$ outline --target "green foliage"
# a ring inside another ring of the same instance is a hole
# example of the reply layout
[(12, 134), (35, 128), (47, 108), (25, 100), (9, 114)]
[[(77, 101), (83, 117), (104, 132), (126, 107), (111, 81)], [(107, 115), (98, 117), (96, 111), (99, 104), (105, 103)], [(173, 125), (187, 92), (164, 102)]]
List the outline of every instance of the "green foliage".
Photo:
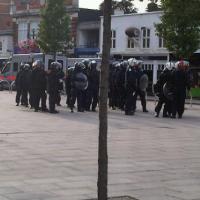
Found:
[[(123, 11), (124, 11), (125, 14), (136, 13), (137, 11), (136, 7), (135, 9), (134, 6), (133, 1), (135, 0), (122, 0), (118, 1), (116, 0), (112, 0), (112, 12), (113, 14), (115, 9), (119, 9)], [(104, 6), (104, 2), (103, 1), (100, 5), (100, 10), (103, 10)]]
[(67, 45), (69, 41), (69, 27), (70, 19), (66, 12), (64, 4), (64, 0), (47, 0), (47, 4), (41, 11), (41, 21), (39, 26), (38, 43), (40, 47), (43, 51), (45, 53), (50, 53), (54, 54), (57, 52), (62, 52)]
[(159, 1), (155, 0), (150, 0), (150, 2), (147, 6), (146, 11), (149, 12), (160, 11), (161, 9), (157, 3)]
[(195, 51), (199, 48), (200, 42), (200, 1), (198, 0), (161, 0), (162, 6), (162, 10), (165, 12), (161, 18), (161, 24), (156, 24), (157, 34), (163, 37), (165, 41), (165, 45), (168, 49), (171, 52), (175, 55), (177, 59), (184, 58), (188, 59), (192, 54)]

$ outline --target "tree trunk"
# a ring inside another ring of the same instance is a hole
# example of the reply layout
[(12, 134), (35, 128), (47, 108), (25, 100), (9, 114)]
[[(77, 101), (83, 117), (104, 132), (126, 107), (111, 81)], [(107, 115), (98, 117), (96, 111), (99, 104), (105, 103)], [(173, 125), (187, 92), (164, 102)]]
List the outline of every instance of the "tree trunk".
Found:
[(110, 52), (111, 42), (111, 13), (112, 9), (111, 2), (113, 0), (104, 0), (104, 7), (103, 38), (103, 49), (102, 56), (100, 86), (99, 112), (99, 138), (98, 159), (98, 200), (107, 200), (108, 194), (107, 195), (108, 173), (108, 164), (107, 143), (107, 132), (108, 128), (107, 109), (108, 89), (109, 67)]

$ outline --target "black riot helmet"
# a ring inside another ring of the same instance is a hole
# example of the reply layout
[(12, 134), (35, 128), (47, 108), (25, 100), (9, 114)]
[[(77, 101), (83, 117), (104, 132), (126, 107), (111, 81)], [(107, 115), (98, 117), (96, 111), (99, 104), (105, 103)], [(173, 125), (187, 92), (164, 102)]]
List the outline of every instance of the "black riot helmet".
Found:
[(62, 66), (59, 62), (55, 61), (56, 62), (52, 62), (49, 67), (49, 69), (55, 71), (59, 69), (60, 68), (62, 68)]
[(129, 65), (128, 61), (126, 60), (122, 62), (121, 65), (122, 70), (123, 69), (127, 69)]
[(24, 63), (22, 61), (20, 64), (20, 71), (24, 70)]
[(93, 70), (97, 70), (97, 62), (94, 60), (93, 59), (90, 63), (90, 69)]
[(87, 69), (89, 67), (90, 61), (89, 59), (86, 59), (82, 60), (82, 62), (85, 66)]
[(85, 69), (85, 65), (81, 62), (77, 63), (75, 65), (75, 70), (81, 72), (79, 71), (83, 71)]
[(31, 69), (30, 65), (27, 63), (24, 65), (24, 70), (27, 71)]

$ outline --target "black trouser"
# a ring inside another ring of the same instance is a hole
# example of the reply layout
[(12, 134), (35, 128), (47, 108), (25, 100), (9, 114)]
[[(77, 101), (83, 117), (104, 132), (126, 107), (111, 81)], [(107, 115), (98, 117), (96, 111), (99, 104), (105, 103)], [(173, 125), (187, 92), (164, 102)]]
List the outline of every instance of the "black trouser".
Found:
[(146, 92), (145, 91), (137, 90), (134, 95), (134, 110), (136, 110), (136, 106), (137, 98), (138, 94), (140, 96), (141, 104), (144, 112), (145, 109), (146, 111)]
[(163, 105), (166, 101), (166, 99), (165, 98), (162, 94), (159, 98), (158, 102), (155, 108), (155, 112), (159, 115), (159, 114), (161, 110)]
[(35, 110), (39, 110), (40, 98), (41, 100), (42, 110), (46, 110), (46, 102), (47, 96), (45, 90), (33, 89), (31, 93), (30, 104), (32, 104), (31, 106), (35, 108)]
[(76, 100), (77, 96), (76, 93), (76, 89), (75, 88), (71, 88), (69, 96), (69, 105), (71, 110), (73, 110)]
[(84, 111), (85, 107), (85, 91), (80, 90), (76, 90), (77, 104), (78, 111)]
[(87, 90), (86, 95), (86, 110), (90, 110), (91, 104), (92, 106), (92, 110), (95, 110), (98, 103), (99, 93), (99, 88), (91, 88)]
[(134, 101), (135, 95), (133, 93), (135, 92), (131, 90), (127, 90), (126, 94), (125, 107), (125, 112), (134, 112), (135, 111), (134, 108), (134, 103), (135, 99)]
[(55, 91), (51, 91), (53, 92), (49, 92), (49, 110), (50, 112), (54, 112), (55, 111), (55, 107), (57, 95), (57, 92)]
[(20, 103), (20, 99), (22, 94), (22, 90), (21, 89), (17, 89), (16, 98), (16, 103), (19, 104)]
[(174, 95), (174, 99), (172, 107), (172, 115), (175, 116), (176, 116), (176, 113), (178, 113), (178, 116), (181, 117), (182, 117), (183, 113), (184, 113), (184, 109), (186, 94), (186, 89), (184, 88), (180, 88), (178, 89), (177, 89)]
[(28, 89), (22, 89), (22, 97), (21, 102), (22, 100), (23, 105), (28, 106)]
[(61, 99), (61, 95), (59, 91), (57, 93), (56, 104), (59, 105), (60, 105)]
[(42, 92), (41, 90), (41, 102), (42, 110), (46, 110), (47, 108), (46, 103), (47, 97), (47, 95), (44, 89)]
[(124, 110), (125, 103), (126, 97), (126, 92), (124, 88), (120, 88), (119, 91), (119, 105), (120, 109)]
[(113, 87), (113, 89), (111, 86), (109, 96), (109, 106), (113, 108), (117, 107), (118, 105), (118, 93), (117, 88)]
[(69, 107), (70, 106), (71, 92), (71, 88), (70, 87), (66, 87), (66, 92), (67, 98), (66, 103)]

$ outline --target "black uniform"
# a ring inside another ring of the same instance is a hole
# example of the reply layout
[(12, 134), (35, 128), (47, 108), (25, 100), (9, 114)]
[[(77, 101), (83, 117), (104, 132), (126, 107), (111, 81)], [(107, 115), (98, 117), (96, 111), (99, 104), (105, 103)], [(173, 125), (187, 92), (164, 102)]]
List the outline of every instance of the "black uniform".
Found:
[(20, 83), (22, 91), (22, 101), (25, 106), (28, 106), (28, 94), (30, 93), (31, 83), (31, 70), (29, 69), (24, 69), (22, 73), (21, 74), (20, 79)]
[(118, 63), (113, 63), (111, 66), (110, 64), (109, 80), (109, 107), (110, 107), (114, 110), (117, 108), (115, 107), (119, 107), (119, 93), (117, 83), (117, 78), (118, 72), (120, 69), (120, 64)]
[(87, 98), (87, 109), (90, 110), (91, 105), (92, 107), (92, 111), (96, 111), (96, 107), (98, 103), (99, 90), (100, 72), (96, 70), (97, 65), (96, 64), (92, 62), (90, 68), (90, 70), (88, 76), (88, 81)]
[(72, 113), (74, 106), (76, 98), (77, 100), (77, 111), (80, 112), (84, 112), (85, 108), (85, 96), (86, 92), (85, 92), (88, 86), (88, 79), (85, 73), (84, 72), (84, 64), (82, 63), (78, 63), (75, 67), (73, 72), (71, 82), (72, 80), (71, 97), (70, 106)]
[(31, 103), (33, 108), (34, 106), (36, 113), (39, 109), (39, 104), (41, 98), (42, 101), (42, 109), (44, 112), (47, 108), (46, 107), (46, 89), (47, 85), (46, 74), (44, 70), (39, 67), (37, 67), (32, 70), (31, 79)]
[(141, 90), (140, 87), (140, 79), (144, 74), (143, 70), (137, 67), (136, 69), (137, 79), (137, 87), (136, 91), (134, 95), (134, 111), (136, 110), (136, 106), (137, 98), (138, 94), (140, 97), (141, 103), (143, 110), (143, 112), (148, 112), (146, 108), (146, 92)]
[[(17, 91), (16, 94), (16, 101), (17, 105), (16, 103), (17, 107), (19, 105), (22, 93), (21, 81), (20, 81), (22, 73), (23, 73), (23, 69), (22, 66), (19, 72), (18, 71), (15, 82), (16, 90)], [(21, 103), (23, 104), (22, 101)]]
[(126, 92), (125, 109), (125, 114), (128, 115), (133, 115), (135, 110), (134, 109), (134, 95), (136, 91), (136, 85), (137, 77), (135, 69), (133, 67), (129, 67), (126, 72), (125, 77), (125, 86)]
[(125, 80), (126, 72), (128, 65), (128, 64), (123, 62), (123, 63), (120, 64), (120, 69), (117, 73), (117, 79), (116, 83), (117, 81), (118, 94), (119, 94), (118, 98), (119, 108), (122, 110), (124, 110), (125, 104), (126, 93), (125, 84)]
[(171, 101), (165, 97), (164, 93), (163, 92), (163, 88), (164, 84), (167, 84), (169, 89), (171, 88), (171, 71), (167, 69), (165, 69), (161, 74), (157, 82), (155, 88), (156, 86), (156, 92), (159, 98), (159, 100), (155, 108), (156, 115), (154, 116), (158, 117), (163, 105), (164, 104), (165, 104), (164, 106), (163, 113), (163, 117), (167, 117), (171, 115)]
[(186, 87), (189, 91), (190, 87), (190, 82), (189, 77), (186, 71), (179, 69), (175, 69), (172, 75), (173, 86), (174, 90), (174, 95), (172, 111), (172, 117), (175, 118), (177, 113), (179, 115), (177, 116), (181, 119), (184, 112), (184, 108), (186, 95)]
[(59, 112), (55, 110), (55, 106), (57, 98), (57, 97), (59, 90), (59, 76), (58, 78), (56, 69), (53, 69), (53, 67), (48, 75), (47, 80), (47, 91), (49, 95), (49, 112), (51, 113), (55, 113)]
[(67, 98), (66, 103), (69, 108), (70, 106), (71, 97), (72, 87), (72, 76), (74, 68), (75, 67), (71, 67), (67, 69), (65, 81), (65, 87)]

